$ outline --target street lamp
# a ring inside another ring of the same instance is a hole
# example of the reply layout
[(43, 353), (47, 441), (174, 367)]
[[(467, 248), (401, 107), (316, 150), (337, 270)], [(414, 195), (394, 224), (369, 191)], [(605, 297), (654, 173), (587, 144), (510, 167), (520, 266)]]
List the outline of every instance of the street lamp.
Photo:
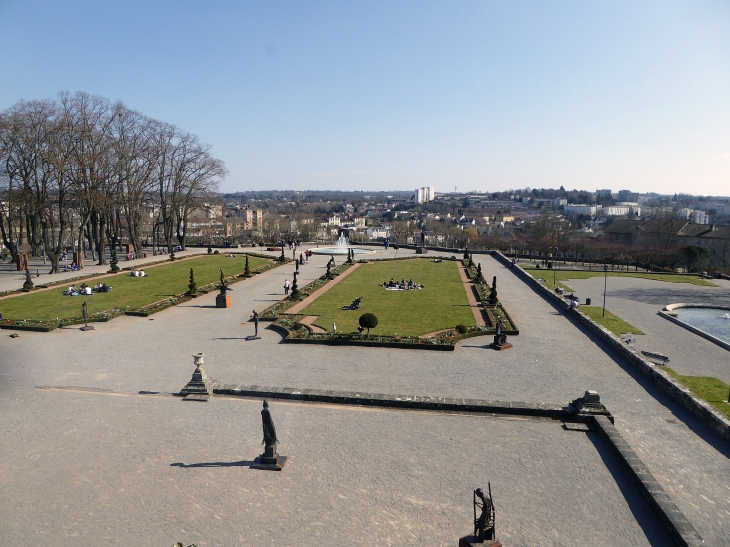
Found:
[(604, 264), (604, 289), (603, 308), (603, 312), (602, 317), (605, 317), (606, 296), (607, 280), (608, 264)]
[(554, 278), (554, 282), (553, 284), (555, 288), (557, 288), (556, 279), (557, 259), (558, 248), (556, 246), (555, 248), (555, 253), (553, 261)]

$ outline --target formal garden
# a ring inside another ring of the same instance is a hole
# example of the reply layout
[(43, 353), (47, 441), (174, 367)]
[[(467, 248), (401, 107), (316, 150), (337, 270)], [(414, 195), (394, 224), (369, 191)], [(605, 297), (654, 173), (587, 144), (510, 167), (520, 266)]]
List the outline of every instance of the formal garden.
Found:
[[(457, 341), (466, 337), (494, 333), (496, 324), (501, 318), (505, 333), (515, 334), (519, 333), (498, 301), (488, 303), (490, 288), (483, 278), (478, 278), (476, 269), (466, 275), (472, 279), (465, 285), (459, 271), (460, 261), (446, 259), (410, 258), (384, 260), (362, 261), (356, 264), (345, 264), (300, 290), (300, 294), (283, 300), (265, 311), (262, 315), (287, 331), (286, 341), (376, 345), (399, 347), (427, 346), (431, 349), (452, 349)], [(478, 324), (465, 289), (471, 290), (470, 284), (474, 286), (478, 301), (482, 300), (486, 320)], [(469, 273), (469, 261), (463, 261)], [(313, 297), (324, 286), (325, 290)]]
[[(215, 289), (216, 282), (220, 280), (221, 270), (228, 282), (236, 281), (278, 265), (270, 257), (236, 254), (231, 257), (220, 254), (215, 254), (175, 260), (144, 267), (145, 276), (133, 276), (129, 268), (113, 274), (81, 277), (35, 288), (29, 292), (6, 295), (0, 299), (0, 327), (48, 331), (60, 326), (82, 323), (81, 310), (82, 303), (86, 301), (88, 318), (92, 321), (103, 321), (121, 315), (147, 315)], [(92, 287), (100, 283), (112, 288), (109, 292), (94, 292), (90, 295), (69, 296), (63, 293), (73, 284), (78, 289), (82, 283)], [(195, 287), (191, 294), (191, 268)], [(245, 273), (247, 261), (249, 274)]]

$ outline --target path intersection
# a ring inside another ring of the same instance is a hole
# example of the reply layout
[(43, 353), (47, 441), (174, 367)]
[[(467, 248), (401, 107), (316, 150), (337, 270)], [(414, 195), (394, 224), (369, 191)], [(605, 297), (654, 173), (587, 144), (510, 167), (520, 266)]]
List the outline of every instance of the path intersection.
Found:
[[(284, 279), (292, 279), (292, 263), (233, 285), (231, 309), (215, 309), (215, 294), (203, 296), (147, 318), (121, 316), (86, 333), (73, 326), (48, 333), (21, 332), (16, 340), (0, 333), (0, 545), (171, 545), (177, 541), (206, 545), (453, 545), (472, 528), (471, 490), (491, 483), (497, 509), (497, 534), (505, 546), (620, 545), (671, 545), (671, 541), (607, 445), (595, 432), (573, 431), (552, 420), (364, 408), (272, 400), (271, 409), (288, 463), (281, 474), (250, 470), (250, 461), (261, 452), (261, 400), (216, 396), (209, 403), (187, 403), (174, 396), (191, 377), (193, 353), (203, 352), (207, 374), (224, 383), (566, 404), (591, 388), (599, 392), (620, 431), (708, 545), (730, 545), (730, 449), (724, 441), (581, 327), (577, 326), (490, 256), (474, 255), (488, 278), (497, 275), (500, 299), (520, 329), (513, 351), (497, 352), (487, 349), (487, 337), (466, 339), (452, 352), (283, 344), (280, 333), (260, 325), (261, 340), (245, 341), (253, 331), (250, 315), (283, 298)], [(682, 330), (637, 305), (635, 313), (618, 301), (622, 290), (662, 291), (666, 283), (612, 279), (616, 308), (609, 308), (655, 338), (646, 343), (661, 345)], [(688, 358), (693, 343), (719, 377), (727, 373), (727, 354), (714, 354), (698, 336), (684, 342)], [(315, 256), (297, 276), (300, 287), (324, 273), (328, 256)], [(375, 257), (393, 257), (395, 252), (379, 250)], [(574, 288), (589, 297), (593, 286)]]

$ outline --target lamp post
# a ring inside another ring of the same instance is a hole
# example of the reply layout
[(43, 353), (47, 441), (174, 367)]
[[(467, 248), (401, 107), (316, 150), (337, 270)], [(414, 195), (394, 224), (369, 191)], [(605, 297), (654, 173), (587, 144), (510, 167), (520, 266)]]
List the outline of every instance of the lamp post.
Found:
[(553, 261), (554, 279), (554, 284), (553, 282), (554, 287), (557, 287), (556, 280), (557, 259), (557, 257), (558, 248), (556, 247), (555, 247), (555, 252)]
[(608, 265), (604, 263), (604, 291), (603, 306), (603, 310), (602, 317), (605, 317), (606, 297), (607, 279)]

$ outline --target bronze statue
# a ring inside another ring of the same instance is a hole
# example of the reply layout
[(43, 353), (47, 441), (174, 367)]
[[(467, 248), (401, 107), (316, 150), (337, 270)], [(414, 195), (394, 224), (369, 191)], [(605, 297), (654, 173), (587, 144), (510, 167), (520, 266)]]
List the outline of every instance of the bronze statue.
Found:
[[(488, 485), (488, 497), (485, 496), (481, 488), (477, 488), (474, 492), (473, 502), (474, 506), (474, 535), (480, 543), (486, 540), (492, 540), (496, 539), (495, 532), (495, 511), (492, 499), (490, 482)], [(477, 518), (477, 509), (480, 509), (480, 514)]]
[(254, 336), (258, 336), (258, 330), (259, 318), (258, 313), (254, 310), (253, 309), (253, 314), (252, 316), (255, 328), (255, 332)]
[(276, 446), (278, 441), (274, 424), (268, 406), (268, 400), (263, 400), (263, 408), (261, 412), (263, 431), (263, 438), (262, 442), (265, 446), (265, 450), (263, 454), (259, 455), (252, 466), (255, 469), (260, 469), (277, 471), (281, 471), (287, 460), (287, 456), (279, 455), (276, 450)]
[(87, 327), (88, 326), (87, 321), (88, 317), (87, 310), (87, 303), (84, 301), (82, 305), (82, 317), (84, 322), (84, 326)]
[(268, 406), (268, 400), (263, 400), (263, 408), (261, 412), (263, 431), (263, 438), (262, 443), (265, 447), (264, 453), (260, 455), (258, 459), (260, 464), (265, 465), (276, 465), (280, 461), (276, 449), (278, 441), (274, 424)]
[(220, 296), (225, 296), (227, 291), (232, 290), (226, 283), (225, 281), (223, 272), (221, 267), (220, 272), (220, 283), (218, 287), (217, 288), (220, 292)]

